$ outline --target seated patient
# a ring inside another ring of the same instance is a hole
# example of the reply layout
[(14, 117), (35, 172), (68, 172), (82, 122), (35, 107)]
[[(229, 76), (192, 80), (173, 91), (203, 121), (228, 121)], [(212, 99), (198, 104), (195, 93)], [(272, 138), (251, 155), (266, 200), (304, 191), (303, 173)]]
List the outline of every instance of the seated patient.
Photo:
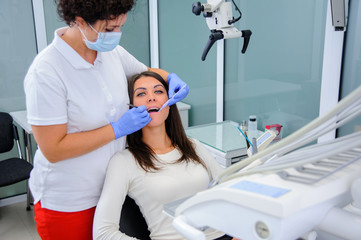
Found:
[[(136, 201), (148, 225), (151, 239), (156, 240), (165, 239), (163, 240), (183, 239), (183, 237), (174, 230), (171, 218), (162, 212), (164, 204), (179, 199), (189, 196), (206, 189), (208, 184), (214, 176), (218, 175), (222, 169), (199, 141), (187, 138), (181, 122), (178, 110), (176, 105), (168, 106), (158, 112), (157, 111), (168, 99), (168, 85), (158, 74), (151, 72), (144, 72), (133, 77), (128, 83), (130, 103), (137, 106), (145, 105), (149, 112), (152, 120), (142, 129), (132, 134), (127, 136), (128, 149), (114, 155), (109, 163), (102, 193), (95, 212), (93, 231), (93, 239), (134, 239), (119, 232), (119, 221), (123, 203), (127, 194)], [(224, 234), (210, 229), (206, 239), (216, 239)]]

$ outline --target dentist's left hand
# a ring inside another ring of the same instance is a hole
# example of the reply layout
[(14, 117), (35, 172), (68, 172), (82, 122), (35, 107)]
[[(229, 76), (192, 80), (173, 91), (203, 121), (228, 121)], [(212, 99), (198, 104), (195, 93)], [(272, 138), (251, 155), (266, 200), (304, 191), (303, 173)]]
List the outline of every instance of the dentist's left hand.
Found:
[[(169, 96), (169, 101), (168, 106), (170, 106), (182, 100), (187, 96), (189, 92), (189, 88), (186, 83), (181, 80), (175, 73), (170, 73), (167, 77), (168, 82), (169, 86), (168, 94)], [(174, 94), (174, 98), (172, 100), (172, 98)]]
[(148, 113), (146, 108), (143, 104), (143, 106), (135, 107), (131, 109), (130, 109), (122, 115), (122, 116), (118, 121), (110, 123), (113, 129), (115, 135), (115, 139), (117, 139), (123, 136), (128, 135), (135, 132), (139, 130), (148, 124), (151, 120), (149, 113)]

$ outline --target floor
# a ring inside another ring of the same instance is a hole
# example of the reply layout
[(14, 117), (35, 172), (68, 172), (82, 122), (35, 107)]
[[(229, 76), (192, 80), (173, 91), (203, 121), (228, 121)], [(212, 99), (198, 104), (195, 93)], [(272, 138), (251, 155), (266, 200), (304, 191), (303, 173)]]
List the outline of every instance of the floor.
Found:
[(36, 229), (36, 225), (34, 220), (34, 216), (33, 205), (32, 210), (28, 211), (26, 209), (26, 202), (20, 202), (5, 206), (0, 207), (0, 240), (39, 240), (41, 239), (37, 233)]

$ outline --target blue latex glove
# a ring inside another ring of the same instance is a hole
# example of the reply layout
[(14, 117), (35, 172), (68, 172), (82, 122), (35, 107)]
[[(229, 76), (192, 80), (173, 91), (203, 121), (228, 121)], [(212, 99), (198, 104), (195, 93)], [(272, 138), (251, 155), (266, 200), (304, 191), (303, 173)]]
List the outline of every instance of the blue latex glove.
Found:
[(123, 136), (128, 135), (135, 132), (139, 130), (148, 124), (151, 120), (149, 113), (148, 113), (146, 108), (144, 105), (139, 107), (135, 107), (125, 112), (119, 120), (115, 122), (111, 122), (111, 125), (115, 134), (115, 139), (117, 139)]
[[(170, 73), (167, 77), (168, 82), (169, 86), (169, 92), (168, 90), (169, 100), (170, 98), (168, 105), (170, 106), (182, 100), (187, 96), (189, 92), (189, 88), (186, 83), (181, 80), (175, 73)], [(175, 93), (178, 93), (173, 97), (175, 98), (172, 98)]]

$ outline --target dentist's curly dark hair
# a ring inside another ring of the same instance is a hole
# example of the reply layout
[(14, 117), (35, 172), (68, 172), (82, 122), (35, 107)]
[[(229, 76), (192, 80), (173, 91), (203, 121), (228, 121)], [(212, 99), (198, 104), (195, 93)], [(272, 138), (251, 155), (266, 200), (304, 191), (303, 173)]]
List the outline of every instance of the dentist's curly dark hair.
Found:
[(90, 24), (94, 24), (98, 20), (110, 20), (114, 19), (120, 15), (129, 12), (132, 8), (135, 3), (135, 0), (54, 0), (57, 5), (57, 11), (60, 17), (69, 25), (75, 22), (75, 17), (81, 17)]

